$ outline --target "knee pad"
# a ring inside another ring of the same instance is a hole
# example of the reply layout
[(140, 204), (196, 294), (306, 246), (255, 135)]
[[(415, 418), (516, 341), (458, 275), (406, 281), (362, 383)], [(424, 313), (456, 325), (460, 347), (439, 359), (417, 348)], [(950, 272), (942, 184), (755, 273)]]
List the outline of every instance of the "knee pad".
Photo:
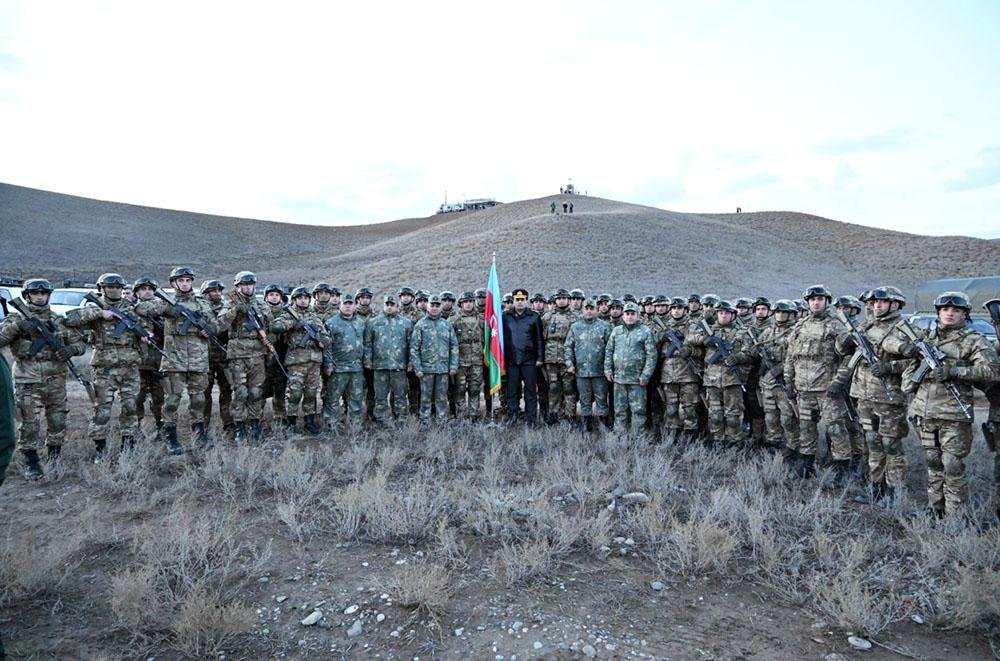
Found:
[(109, 423), (111, 415), (110, 407), (101, 406), (95, 411), (93, 419), (93, 424), (97, 426), (103, 426)]
[(779, 415), (776, 411), (772, 410), (767, 410), (765, 413), (765, 424), (772, 427), (777, 425), (780, 423), (781, 419)]
[(263, 397), (263, 391), (261, 387), (255, 387), (250, 387), (247, 391), (247, 396), (248, 400), (253, 401), (260, 401)]
[(198, 391), (198, 392), (190, 394), (190, 405), (193, 409), (200, 410), (203, 408), (205, 401), (205, 397), (203, 391)]
[(176, 412), (179, 406), (180, 395), (169, 394), (165, 396), (163, 402), (163, 410), (170, 413)]
[(65, 429), (66, 417), (66, 411), (58, 411), (48, 418), (48, 433), (60, 433)]
[(941, 454), (941, 461), (945, 475), (949, 477), (960, 477), (964, 472), (964, 463), (962, 459), (950, 453), (945, 452)]

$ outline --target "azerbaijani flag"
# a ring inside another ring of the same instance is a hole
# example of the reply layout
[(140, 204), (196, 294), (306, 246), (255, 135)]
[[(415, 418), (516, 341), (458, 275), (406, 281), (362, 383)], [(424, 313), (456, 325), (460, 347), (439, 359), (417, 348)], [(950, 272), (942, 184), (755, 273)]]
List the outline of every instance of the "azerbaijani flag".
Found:
[(484, 364), (489, 368), (489, 392), (491, 396), (501, 389), (501, 375), (505, 374), (502, 314), (500, 289), (496, 268), (495, 253), (488, 280), (484, 325)]

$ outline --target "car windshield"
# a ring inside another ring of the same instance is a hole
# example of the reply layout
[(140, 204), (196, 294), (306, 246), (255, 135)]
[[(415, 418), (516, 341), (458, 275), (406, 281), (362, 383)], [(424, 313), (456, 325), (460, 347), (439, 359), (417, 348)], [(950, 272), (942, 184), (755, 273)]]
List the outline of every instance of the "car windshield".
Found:
[(79, 306), (84, 299), (87, 292), (66, 291), (56, 290), (51, 294), (49, 302), (52, 305)]

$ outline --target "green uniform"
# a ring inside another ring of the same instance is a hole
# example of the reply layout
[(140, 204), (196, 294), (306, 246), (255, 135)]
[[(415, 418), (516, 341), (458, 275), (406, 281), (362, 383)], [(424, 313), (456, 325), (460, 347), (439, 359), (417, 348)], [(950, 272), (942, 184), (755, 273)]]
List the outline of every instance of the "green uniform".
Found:
[(390, 412), (399, 421), (405, 420), (408, 412), (408, 396), (407, 370), (409, 363), (409, 348), (413, 325), (409, 319), (395, 312), (391, 314), (384, 313), (368, 320), (364, 332), (364, 367), (374, 372), (375, 397), (373, 414), (376, 421), (384, 423), (391, 419)]
[[(228, 428), (232, 423), (231, 405), (232, 391), (228, 374), (228, 362), (226, 358), (226, 351), (218, 347), (213, 343), (209, 343), (209, 364), (208, 381), (205, 393), (204, 414), (204, 420), (206, 424), (211, 424), (213, 405), (212, 391), (217, 385), (219, 392), (219, 411), (224, 427)], [(223, 299), (216, 303), (207, 298), (203, 299), (209, 303), (217, 317), (226, 308)], [(221, 332), (218, 338), (224, 348), (227, 342), (228, 332)], [(157, 365), (159, 356), (153, 352), (157, 359)]]
[(546, 382), (548, 387), (548, 407), (550, 419), (555, 420), (562, 416), (572, 420), (576, 414), (576, 389), (575, 376), (567, 372), (563, 356), (563, 348), (571, 325), (580, 318), (571, 308), (554, 307), (541, 317), (543, 336), (545, 340), (545, 348), (544, 357)]
[(657, 357), (656, 342), (647, 326), (637, 322), (631, 326), (623, 323), (611, 332), (605, 349), (604, 372), (607, 378), (613, 380), (615, 421), (615, 425), (620, 431), (625, 429), (630, 411), (633, 432), (641, 432), (645, 426), (647, 412), (646, 399), (646, 386), (651, 378), (656, 365)]
[(363, 361), (365, 320), (356, 315), (348, 317), (341, 313), (326, 322), (327, 329), (330, 336), (330, 344), (324, 353), (324, 369), (332, 370), (332, 374), (327, 378), (327, 397), (324, 403), (324, 414), (328, 420), (335, 420), (340, 417), (335, 412), (341, 399), (346, 396), (348, 418), (351, 422), (360, 423), (364, 393)]
[(762, 406), (764, 410), (766, 441), (768, 445), (785, 447), (796, 450), (799, 446), (799, 422), (794, 409), (785, 389), (779, 384), (784, 382), (783, 366), (787, 349), (787, 340), (796, 322), (792, 317), (782, 323), (775, 322), (764, 327), (758, 339), (758, 354), (765, 350), (769, 351), (776, 368), (780, 371), (778, 375), (766, 370), (761, 373), (759, 384)]
[(608, 416), (608, 405), (607, 398), (608, 382), (604, 375), (604, 366), (605, 352), (612, 329), (610, 323), (595, 317), (591, 320), (581, 319), (574, 322), (571, 326), (565, 340), (563, 353), (564, 367), (575, 379), (579, 396), (581, 417), (596, 417)]
[(421, 382), (420, 420), (429, 421), (433, 405), (438, 419), (443, 420), (448, 416), (448, 397), (449, 371), (457, 371), (459, 364), (459, 353), (458, 338), (450, 321), (439, 317), (435, 319), (428, 314), (414, 326), (411, 339), (410, 352), (410, 361), (415, 373), (422, 373)]

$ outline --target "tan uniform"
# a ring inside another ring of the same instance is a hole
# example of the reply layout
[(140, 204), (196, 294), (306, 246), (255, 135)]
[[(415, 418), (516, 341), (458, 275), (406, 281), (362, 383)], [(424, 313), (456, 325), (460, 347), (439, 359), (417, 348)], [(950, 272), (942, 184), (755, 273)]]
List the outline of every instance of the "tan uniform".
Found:
[(548, 402), (550, 419), (554, 420), (562, 416), (571, 419), (575, 417), (577, 400), (575, 376), (566, 371), (563, 354), (565, 341), (571, 325), (580, 317), (568, 308), (562, 309), (556, 307), (544, 314), (541, 318), (545, 348), (544, 360), (548, 387)]
[(261, 416), (262, 400), (267, 358), (270, 354), (257, 333), (247, 326), (247, 310), (251, 308), (255, 309), (266, 333), (270, 331), (271, 315), (269, 307), (265, 304), (258, 303), (255, 297), (242, 297), (241, 302), (225, 309), (218, 317), (219, 326), (228, 332), (227, 353), (230, 380), (233, 390), (231, 409), (234, 423), (238, 424), (250, 420), (259, 420)]

